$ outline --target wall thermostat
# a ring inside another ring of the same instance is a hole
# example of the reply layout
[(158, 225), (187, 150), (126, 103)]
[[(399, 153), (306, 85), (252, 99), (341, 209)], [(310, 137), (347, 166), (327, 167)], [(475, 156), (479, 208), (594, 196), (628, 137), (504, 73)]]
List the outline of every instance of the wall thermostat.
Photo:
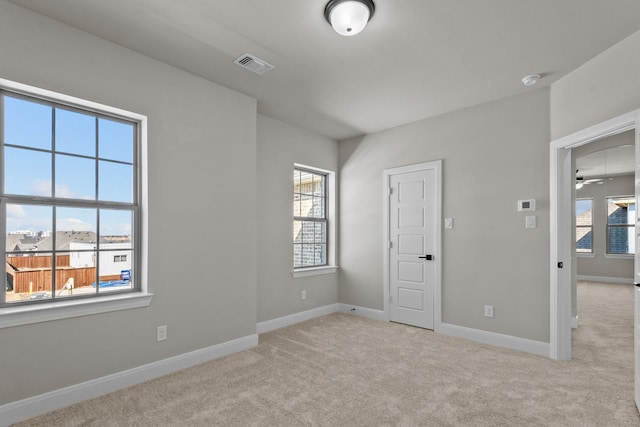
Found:
[(525, 211), (535, 211), (536, 207), (536, 204), (535, 199), (529, 199), (525, 200), (518, 200), (517, 206), (517, 210), (520, 212)]

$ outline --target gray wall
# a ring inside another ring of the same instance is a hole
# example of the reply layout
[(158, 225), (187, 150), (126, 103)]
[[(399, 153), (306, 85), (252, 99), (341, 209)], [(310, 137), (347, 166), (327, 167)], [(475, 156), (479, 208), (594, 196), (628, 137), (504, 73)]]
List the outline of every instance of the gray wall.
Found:
[[(257, 174), (258, 184), (258, 322), (264, 321), (338, 302), (338, 273), (309, 277), (293, 278), (291, 273), (293, 253), (292, 244), (292, 177), (294, 162), (336, 172), (338, 168), (338, 142), (314, 134), (299, 128), (262, 115), (258, 115), (257, 124), (258, 150)], [(307, 300), (301, 301), (301, 290), (307, 290)], [(334, 222), (330, 227), (338, 227)]]
[(556, 139), (636, 109), (640, 108), (640, 55), (640, 32), (636, 32), (626, 39), (610, 48), (582, 66), (552, 84), (550, 103), (551, 115), (551, 137)]
[[(383, 309), (383, 169), (443, 159), (444, 203), (442, 216), (454, 218), (454, 229), (443, 229), (443, 322), (545, 342), (549, 342), (549, 92), (542, 88), (529, 93), (346, 141), (340, 143), (340, 302), (379, 310)], [(525, 229), (525, 214), (516, 210), (517, 200), (536, 198), (538, 229)], [(483, 317), (484, 304), (495, 305), (495, 318)]]
[[(7, 403), (255, 333), (257, 307), (256, 272), (257, 268), (256, 205), (256, 101), (250, 98), (144, 56), (37, 15), (0, 0), (0, 77), (148, 115), (149, 124), (149, 289), (155, 295), (150, 307), (10, 328), (0, 330), (0, 404)], [(168, 340), (160, 343), (155, 341), (156, 326), (168, 324)]]

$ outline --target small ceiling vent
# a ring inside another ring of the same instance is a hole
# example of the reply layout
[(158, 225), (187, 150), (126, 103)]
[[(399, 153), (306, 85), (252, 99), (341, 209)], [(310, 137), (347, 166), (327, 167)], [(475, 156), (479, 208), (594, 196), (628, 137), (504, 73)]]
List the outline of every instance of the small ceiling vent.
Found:
[(263, 75), (275, 67), (267, 62), (252, 55), (247, 53), (245, 53), (233, 62), (259, 75)]

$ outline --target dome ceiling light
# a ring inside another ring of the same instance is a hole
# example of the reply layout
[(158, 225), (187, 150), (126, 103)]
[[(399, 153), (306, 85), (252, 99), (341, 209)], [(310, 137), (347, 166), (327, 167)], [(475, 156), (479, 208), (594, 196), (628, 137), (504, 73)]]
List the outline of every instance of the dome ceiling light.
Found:
[(375, 10), (375, 6), (372, 0), (332, 0), (327, 3), (324, 11), (324, 15), (326, 19), (332, 26), (337, 33), (344, 36), (352, 36), (361, 32), (365, 27), (373, 15)]

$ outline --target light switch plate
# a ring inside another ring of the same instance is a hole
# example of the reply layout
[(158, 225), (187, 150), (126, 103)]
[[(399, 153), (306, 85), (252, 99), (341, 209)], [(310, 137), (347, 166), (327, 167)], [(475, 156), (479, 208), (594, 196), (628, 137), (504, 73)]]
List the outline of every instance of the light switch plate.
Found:
[(536, 216), (526, 216), (525, 222), (525, 226), (527, 229), (531, 229), (536, 228), (537, 225)]
[(445, 229), (452, 229), (453, 227), (453, 218), (445, 218)]

